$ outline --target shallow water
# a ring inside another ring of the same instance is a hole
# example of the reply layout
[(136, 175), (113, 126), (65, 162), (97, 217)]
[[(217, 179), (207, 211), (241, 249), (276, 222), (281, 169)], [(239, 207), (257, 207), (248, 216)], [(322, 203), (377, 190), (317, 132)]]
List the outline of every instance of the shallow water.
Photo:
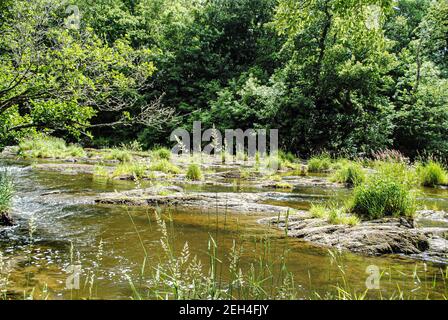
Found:
[[(153, 209), (104, 206), (92, 205), (90, 196), (103, 192), (136, 188), (135, 183), (123, 181), (108, 182), (87, 176), (25, 170), (25, 164), (3, 163), (14, 179), (17, 191), (14, 201), (13, 210), (17, 225), (0, 232), (0, 248), (5, 263), (10, 265), (8, 291), (8, 298), (22, 298), (33, 289), (35, 298), (49, 297), (54, 299), (73, 298), (129, 299), (132, 295), (128, 277), (133, 278), (137, 287), (145, 287), (145, 280), (139, 281), (141, 273), (150, 273), (159, 261), (163, 260), (163, 251), (160, 244), (161, 233), (154, 220)], [(246, 268), (259, 257), (261, 251), (269, 247), (269, 255), (274, 260), (274, 274), (281, 271), (279, 257), (285, 255), (287, 268), (293, 273), (301, 298), (312, 298), (317, 293), (323, 297), (343, 281), (343, 275), (350, 287), (362, 292), (366, 290), (365, 282), (368, 276), (365, 269), (372, 264), (378, 266), (383, 274), (380, 291), (371, 291), (368, 297), (389, 296), (399, 287), (405, 297), (441, 299), (447, 292), (441, 274), (441, 268), (445, 271), (445, 266), (429, 262), (423, 262), (396, 256), (377, 258), (360, 256), (348, 253), (341, 253), (339, 264), (343, 264), (345, 276), (330, 257), (329, 251), (288, 237), (282, 232), (261, 225), (256, 222), (265, 215), (218, 214), (213, 211), (171, 210), (164, 212), (173, 240), (174, 249), (179, 252), (188, 241), (191, 254), (197, 255), (206, 265), (209, 257), (206, 249), (211, 236), (218, 242), (218, 256), (223, 262), (222, 272), (225, 278), (228, 256), (234, 241), (243, 246), (242, 267)], [(351, 193), (346, 189), (300, 188), (292, 192), (280, 194), (266, 202), (290, 206), (299, 209), (307, 209), (312, 202), (343, 200)], [(425, 190), (422, 196), (426, 205), (443, 209), (448, 208), (448, 190)], [(67, 268), (73, 264), (81, 264), (80, 290), (69, 290), (65, 288), (68, 275)], [(229, 188), (189, 186), (190, 191), (229, 192)], [(146, 249), (148, 257), (142, 271)], [(245, 192), (256, 191), (246, 186)], [(89, 283), (93, 275), (95, 280)], [(434, 285), (434, 276), (438, 279)]]

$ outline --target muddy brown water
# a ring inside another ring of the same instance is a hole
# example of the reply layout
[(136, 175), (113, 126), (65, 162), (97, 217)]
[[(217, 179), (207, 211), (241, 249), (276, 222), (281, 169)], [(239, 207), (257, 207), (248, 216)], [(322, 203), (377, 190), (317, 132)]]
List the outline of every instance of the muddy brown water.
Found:
[[(89, 197), (98, 193), (132, 189), (136, 187), (134, 182), (118, 181), (110, 182), (93, 178), (88, 175), (66, 175), (59, 173), (28, 170), (25, 163), (3, 161), (0, 167), (7, 170), (14, 180), (16, 189), (13, 205), (13, 213), (18, 225), (0, 231), (0, 250), (3, 256), (4, 265), (9, 265), (9, 276), (6, 297), (10, 299), (22, 299), (34, 289), (34, 298), (67, 299), (94, 298), (105, 299), (129, 299), (132, 295), (128, 277), (134, 279), (137, 286), (145, 286), (144, 278), (140, 278), (144, 256), (140, 238), (148, 254), (144, 272), (151, 272), (163, 256), (160, 240), (161, 234), (154, 220), (153, 210), (146, 208), (130, 208), (92, 205)], [(324, 297), (342, 282), (342, 273), (336, 264), (332, 262), (328, 249), (317, 247), (285, 236), (283, 232), (258, 224), (258, 220), (269, 215), (247, 215), (231, 213), (217, 214), (213, 209), (202, 211), (172, 209), (164, 213), (165, 217), (170, 216), (172, 221), (168, 223), (175, 250), (179, 251), (187, 241), (192, 255), (196, 255), (207, 265), (208, 258), (207, 245), (211, 235), (218, 244), (218, 255), (223, 262), (223, 273), (225, 278), (228, 256), (234, 241), (244, 246), (241, 267), (249, 268), (250, 263), (256, 262), (264, 248), (260, 239), (268, 242), (274, 265), (274, 274), (281, 271), (278, 257), (285, 255), (287, 268), (293, 273), (300, 298)], [(344, 266), (345, 277), (350, 287), (360, 292), (366, 291), (367, 267), (373, 265), (378, 266), (383, 274), (380, 284), (380, 290), (370, 291), (368, 297), (391, 296), (399, 287), (404, 297), (442, 299), (446, 296), (448, 290), (440, 270), (446, 270), (446, 265), (429, 261), (418, 261), (400, 256), (368, 257), (342, 252), (339, 260)], [(277, 198), (267, 199), (268, 203), (278, 204), (306, 210), (312, 202), (341, 201), (349, 195), (351, 191), (344, 189), (332, 190), (327, 188), (303, 187), (290, 192), (281, 193)], [(432, 208), (448, 209), (448, 191), (427, 189), (422, 192), (421, 201)], [(236, 183), (234, 187), (219, 187), (183, 186), (189, 191), (226, 192), (257, 192), (256, 188)], [(79, 290), (66, 289), (67, 270), (72, 263), (79, 260), (82, 267)], [(95, 273), (93, 285), (88, 282)]]

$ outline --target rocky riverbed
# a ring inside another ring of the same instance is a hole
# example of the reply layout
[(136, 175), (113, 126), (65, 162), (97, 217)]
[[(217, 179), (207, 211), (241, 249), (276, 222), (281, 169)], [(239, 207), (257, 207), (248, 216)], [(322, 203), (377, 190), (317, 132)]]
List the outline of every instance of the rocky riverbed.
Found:
[[(261, 224), (271, 226), (287, 232), (288, 236), (302, 240), (318, 246), (341, 249), (360, 254), (377, 256), (391, 254), (398, 254), (421, 259), (429, 259), (445, 263), (448, 262), (448, 214), (443, 211), (424, 210), (419, 212), (418, 217), (414, 222), (403, 219), (385, 219), (373, 221), (364, 221), (355, 226), (329, 224), (325, 219), (313, 219), (307, 211), (294, 209), (290, 200), (296, 190), (307, 188), (322, 190), (336, 190), (343, 189), (344, 185), (332, 182), (326, 176), (302, 176), (291, 171), (280, 173), (275, 181), (270, 177), (234, 164), (228, 165), (215, 163), (207, 165), (208, 170), (201, 181), (189, 181), (184, 173), (176, 174), (165, 174), (161, 172), (154, 172), (150, 178), (142, 178), (141, 181), (149, 181), (152, 186), (120, 191), (78, 197), (78, 203), (89, 203), (108, 206), (153, 207), (165, 207), (199, 209), (203, 211), (230, 212), (271, 216), (260, 220)], [(90, 157), (90, 163), (85, 159), (67, 159), (60, 163), (47, 162), (35, 163), (24, 170), (29, 170), (74, 175), (94, 175), (98, 163), (102, 163), (104, 171), (110, 174), (115, 170), (117, 163), (111, 162), (104, 164), (100, 158)], [(228, 189), (235, 186), (235, 181), (250, 187), (253, 192), (232, 192), (228, 191), (210, 192), (185, 191), (183, 185), (204, 187), (217, 186)], [(43, 199), (50, 197), (54, 200), (74, 197), (63, 193), (42, 194)], [(121, 175), (111, 178), (115, 180), (135, 180), (133, 175)], [(284, 184), (288, 185), (288, 192), (275, 192)], [(178, 160), (175, 164), (186, 167), (184, 162)], [(277, 204), (279, 198), (281, 203)]]

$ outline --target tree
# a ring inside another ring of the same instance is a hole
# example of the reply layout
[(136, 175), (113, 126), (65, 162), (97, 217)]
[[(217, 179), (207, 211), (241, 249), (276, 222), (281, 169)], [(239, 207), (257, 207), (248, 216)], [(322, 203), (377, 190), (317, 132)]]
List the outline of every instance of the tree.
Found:
[[(148, 79), (156, 69), (150, 59), (150, 50), (134, 50), (126, 40), (118, 40), (112, 45), (107, 45), (88, 29), (74, 30), (67, 29), (64, 25), (64, 17), (65, 7), (61, 7), (56, 0), (38, 0), (33, 2), (25, 1), (17, 1), (8, 8), (14, 14), (8, 15), (0, 30), (0, 116), (2, 120), (0, 130), (3, 143), (15, 136), (17, 131), (32, 128), (62, 130), (78, 137), (89, 128), (110, 125), (130, 125), (134, 123), (153, 124), (166, 119), (171, 110), (161, 108), (159, 103), (146, 100), (144, 92), (149, 86)], [(112, 120), (108, 123), (104, 123), (105, 119)]]
[(386, 93), (391, 89), (391, 80), (387, 74), (394, 68), (395, 58), (387, 50), (387, 43), (382, 28), (386, 15), (391, 11), (392, 1), (365, 0), (353, 1), (321, 0), (303, 1), (281, 0), (276, 10), (275, 26), (280, 34), (288, 37), (283, 49), (289, 52), (290, 59), (283, 69), (278, 71), (277, 78), (284, 83), (286, 90), (276, 118), (281, 132), (292, 132), (284, 139), (284, 147), (307, 154), (315, 150), (324, 149), (352, 154), (363, 152), (370, 152), (390, 145), (393, 125), (390, 113), (392, 107)]
[(400, 76), (397, 80), (396, 92), (394, 97), (397, 113), (395, 135), (395, 147), (414, 157), (422, 152), (440, 156), (446, 156), (448, 149), (447, 137), (448, 133), (448, 71), (447, 67), (448, 37), (448, 5), (445, 0), (432, 2), (416, 30), (414, 40), (409, 43), (407, 47), (402, 50), (400, 57)]

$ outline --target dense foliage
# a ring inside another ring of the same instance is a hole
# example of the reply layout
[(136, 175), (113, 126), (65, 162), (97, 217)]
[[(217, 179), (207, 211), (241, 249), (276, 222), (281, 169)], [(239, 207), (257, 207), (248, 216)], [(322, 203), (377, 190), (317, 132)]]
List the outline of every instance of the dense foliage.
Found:
[(66, 6), (55, 0), (17, 1), (2, 1), (0, 11), (0, 145), (10, 144), (31, 131), (46, 131), (88, 144), (112, 146), (138, 138), (144, 148), (168, 144), (170, 131), (179, 126), (190, 129), (194, 120), (202, 120), (204, 127), (229, 128), (279, 128), (281, 148), (303, 156), (308, 156), (324, 150), (352, 156), (371, 153), (388, 148), (397, 149), (412, 157), (422, 153), (446, 156), (448, 151), (448, 2), (444, 0), (226, 0), (76, 0), (81, 16), (79, 28), (67, 28), (63, 22), (67, 17)]

